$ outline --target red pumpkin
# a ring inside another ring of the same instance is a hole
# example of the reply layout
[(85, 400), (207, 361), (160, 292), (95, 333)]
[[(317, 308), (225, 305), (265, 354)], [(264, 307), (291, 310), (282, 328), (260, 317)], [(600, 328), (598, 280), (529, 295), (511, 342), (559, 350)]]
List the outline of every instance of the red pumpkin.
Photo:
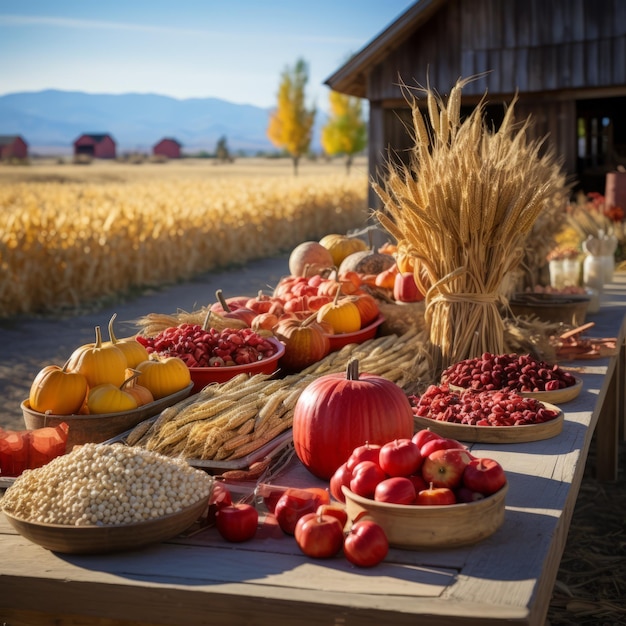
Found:
[(346, 373), (336, 373), (321, 376), (305, 387), (295, 405), (293, 421), (293, 441), (297, 456), (310, 472), (321, 479), (328, 480), (347, 459), (356, 447), (365, 443), (382, 445), (395, 439), (411, 438), (413, 431), (413, 413), (407, 395), (398, 385), (380, 376), (366, 373), (359, 375), (357, 360), (351, 360), (348, 364)]

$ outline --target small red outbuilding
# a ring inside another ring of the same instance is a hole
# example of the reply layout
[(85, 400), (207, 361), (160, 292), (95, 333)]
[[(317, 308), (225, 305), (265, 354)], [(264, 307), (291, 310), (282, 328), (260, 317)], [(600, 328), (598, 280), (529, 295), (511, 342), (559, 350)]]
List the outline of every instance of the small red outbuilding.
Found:
[(28, 146), (21, 136), (17, 135), (0, 135), (0, 160), (21, 159), (28, 159)]
[(164, 138), (153, 146), (153, 154), (156, 156), (164, 156), (168, 158), (181, 158), (181, 144), (176, 139), (170, 138)]
[(116, 156), (116, 144), (110, 134), (84, 134), (74, 141), (74, 156), (87, 155), (94, 158), (109, 159), (114, 159)]

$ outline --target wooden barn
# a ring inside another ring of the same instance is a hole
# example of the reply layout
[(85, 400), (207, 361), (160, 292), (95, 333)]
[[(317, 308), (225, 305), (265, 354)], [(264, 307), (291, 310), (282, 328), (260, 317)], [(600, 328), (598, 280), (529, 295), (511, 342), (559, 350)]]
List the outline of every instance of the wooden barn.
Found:
[(172, 159), (176, 159), (181, 158), (181, 152), (182, 144), (173, 138), (163, 138), (158, 143), (153, 146), (153, 155), (166, 157)]
[(0, 135), (0, 161), (5, 161), (15, 159), (24, 160), (28, 158), (28, 145), (20, 135)]
[(102, 134), (84, 134), (74, 141), (74, 157), (85, 155), (93, 158), (108, 159), (114, 159), (116, 156), (116, 143), (110, 134), (100, 133)]
[[(324, 82), (335, 91), (367, 99), (369, 103), (369, 165), (371, 177), (376, 177), (392, 148), (401, 159), (412, 143), (404, 124), (411, 125), (410, 110), (400, 83), (413, 87), (429, 85), (445, 98), (459, 78), (477, 77), (463, 88), (462, 113), (470, 111), (487, 91), (487, 115), (497, 124), (515, 93), (520, 92), (515, 114), (520, 120), (533, 116), (532, 136), (547, 137), (563, 160), (565, 170), (585, 192), (604, 190), (606, 172), (626, 163), (626, 2), (618, 0), (425, 0), (419, 0)], [(370, 206), (379, 206), (378, 198), (370, 191)], [(424, 93), (411, 89), (413, 94), (425, 102)]]

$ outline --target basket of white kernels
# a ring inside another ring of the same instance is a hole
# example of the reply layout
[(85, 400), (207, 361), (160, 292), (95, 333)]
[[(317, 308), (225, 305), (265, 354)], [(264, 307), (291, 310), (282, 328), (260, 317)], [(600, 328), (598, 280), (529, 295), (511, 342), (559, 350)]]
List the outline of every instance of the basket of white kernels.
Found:
[(184, 460), (167, 457), (155, 452), (119, 444), (107, 445), (88, 443), (74, 448), (70, 453), (56, 458), (43, 467), (25, 471), (7, 490), (0, 504), (7, 520), (21, 535), (42, 547), (55, 552), (78, 554), (92, 554), (137, 549), (176, 537), (195, 523), (207, 509), (214, 482), (212, 476), (187, 464)]

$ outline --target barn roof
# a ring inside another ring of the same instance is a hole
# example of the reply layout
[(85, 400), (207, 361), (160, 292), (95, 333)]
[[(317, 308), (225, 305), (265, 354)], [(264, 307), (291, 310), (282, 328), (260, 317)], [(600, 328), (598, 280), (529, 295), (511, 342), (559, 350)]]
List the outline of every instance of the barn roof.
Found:
[(416, 30), (426, 23), (448, 0), (419, 0), (410, 7), (360, 51), (323, 82), (335, 91), (362, 98), (366, 97), (368, 71), (401, 45)]
[(180, 147), (182, 147), (182, 145), (177, 139), (170, 137), (164, 137), (158, 141), (157, 144), (164, 142), (164, 141), (168, 141), (172, 142), (176, 144)]
[(88, 137), (93, 141), (96, 143), (100, 143), (102, 141), (107, 137), (113, 140), (112, 136), (108, 133), (84, 133), (78, 138)]
[(4, 146), (12, 144), (15, 140), (20, 139), (24, 140), (18, 135), (0, 135), (0, 146)]

